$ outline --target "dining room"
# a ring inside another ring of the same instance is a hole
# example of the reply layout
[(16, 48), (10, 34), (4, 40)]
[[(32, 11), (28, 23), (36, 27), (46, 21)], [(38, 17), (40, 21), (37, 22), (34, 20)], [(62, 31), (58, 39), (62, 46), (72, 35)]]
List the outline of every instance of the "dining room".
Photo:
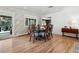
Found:
[[(51, 6), (53, 7), (47, 6), (3, 6), (5, 7), (0, 7), (1, 10), (0, 11), (1, 15), (8, 16), (8, 15), (12, 17), (12, 25), (11, 30), (12, 36), (2, 40), (0, 40), (1, 44), (0, 42), (0, 52), (4, 52), (5, 53), (9, 52), (16, 53), (36, 53), (34, 52), (39, 53), (64, 53), (75, 52), (75, 47), (74, 49), (76, 41), (78, 41), (78, 40), (72, 37), (70, 37), (62, 36), (62, 31), (60, 30), (64, 27), (68, 27), (66, 28), (72, 29), (73, 27), (71, 23), (74, 20), (72, 19), (77, 20), (77, 18), (78, 18), (76, 14), (77, 12), (74, 10), (77, 10), (77, 7), (73, 7), (57, 6)], [(75, 12), (75, 16), (74, 17), (74, 12)], [(73, 9), (72, 11), (70, 10)], [(70, 35), (72, 34), (67, 34)], [(77, 26), (76, 24), (75, 26)]]
[(51, 38), (52, 36), (53, 38), (53, 32), (52, 34), (53, 30), (53, 25), (51, 23), (51, 18), (46, 18), (48, 19), (42, 19), (43, 23), (39, 24), (37, 24), (37, 25), (32, 22), (30, 26), (29, 24), (28, 31), (28, 33), (30, 37), (30, 42), (32, 39), (33, 43), (35, 40), (40, 40), (44, 39), (46, 42), (46, 40), (50, 40)]

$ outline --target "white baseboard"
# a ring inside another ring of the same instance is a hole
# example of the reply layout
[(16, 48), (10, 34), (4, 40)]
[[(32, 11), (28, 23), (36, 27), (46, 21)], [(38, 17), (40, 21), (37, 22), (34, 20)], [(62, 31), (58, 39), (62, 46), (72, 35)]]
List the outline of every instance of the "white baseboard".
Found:
[(21, 34), (14, 35), (11, 37), (15, 37), (25, 35), (29, 33), (25, 33)]

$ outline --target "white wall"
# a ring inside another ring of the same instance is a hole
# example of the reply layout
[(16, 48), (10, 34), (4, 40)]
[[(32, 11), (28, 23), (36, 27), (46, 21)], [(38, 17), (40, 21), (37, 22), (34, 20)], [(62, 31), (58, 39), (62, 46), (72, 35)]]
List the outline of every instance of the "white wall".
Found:
[(0, 15), (3, 15), (12, 16), (12, 21), (13, 25), (12, 30), (13, 28), (13, 36), (17, 36), (22, 35), (27, 33), (27, 27), (29, 26), (25, 26), (25, 18), (28, 17), (38, 19), (37, 15), (36, 17), (35, 14), (31, 13), (27, 12), (29, 11), (26, 12), (22, 10), (23, 11), (19, 10), (14, 10), (10, 11), (12, 10), (8, 10), (4, 9), (6, 10), (0, 10)]
[[(7, 10), (5, 9), (5, 10), (0, 10), (0, 13), (2, 15), (12, 16), (13, 17), (12, 21), (13, 21), (13, 34), (14, 36), (22, 35), (27, 33), (27, 28), (28, 26), (25, 26), (24, 22), (26, 17), (35, 18), (37, 19), (37, 25), (39, 23), (38, 21), (40, 21), (42, 17), (49, 17), (50, 16), (52, 17), (52, 23), (54, 25), (54, 30), (53, 31), (55, 34), (61, 34), (61, 29), (63, 26), (66, 26), (66, 25), (69, 26), (69, 22), (70, 20), (75, 19), (75, 20), (78, 20), (78, 24), (79, 24), (79, 7), (65, 7), (65, 8), (55, 13), (51, 13), (52, 14), (44, 15), (44, 16), (42, 16), (40, 15), (40, 16), (38, 16), (32, 13), (30, 13), (27, 11), (25, 12), (25, 11), (23, 11), (23, 10), (21, 11), (21, 10), (14, 10), (12, 9), (12, 10), (9, 10), (8, 9)], [(40, 23), (41, 23), (41, 22)]]
[(79, 28), (79, 7), (75, 7), (77, 6), (73, 7), (66, 7), (60, 11), (55, 13), (52, 13), (44, 16), (42, 17), (47, 17), (51, 16), (52, 18), (52, 23), (54, 26), (54, 31), (53, 29), (54, 34), (61, 34), (61, 28), (64, 26), (70, 26), (69, 21), (75, 19), (73, 20), (77, 20), (78, 21), (78, 25), (77, 28)]
[(29, 18), (27, 17), (36, 19), (38, 18), (34, 15), (32, 15), (25, 13), (25, 14), (21, 12), (19, 13), (15, 13), (14, 18), (14, 35), (19, 36), (17, 35), (22, 35), (27, 33), (28, 26), (25, 26), (25, 18)]

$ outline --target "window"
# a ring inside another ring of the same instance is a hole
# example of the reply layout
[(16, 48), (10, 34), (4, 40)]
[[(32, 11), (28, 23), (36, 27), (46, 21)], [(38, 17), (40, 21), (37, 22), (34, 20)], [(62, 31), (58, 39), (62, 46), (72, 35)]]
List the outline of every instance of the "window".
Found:
[(33, 24), (36, 24), (36, 19), (26, 18), (25, 23), (26, 26), (29, 26)]
[(9, 16), (0, 15), (0, 32), (3, 31), (10, 31), (12, 27), (12, 18), (13, 17)]
[(26, 18), (25, 23), (26, 26), (30, 25), (29, 24), (28, 20), (29, 22), (29, 18)]

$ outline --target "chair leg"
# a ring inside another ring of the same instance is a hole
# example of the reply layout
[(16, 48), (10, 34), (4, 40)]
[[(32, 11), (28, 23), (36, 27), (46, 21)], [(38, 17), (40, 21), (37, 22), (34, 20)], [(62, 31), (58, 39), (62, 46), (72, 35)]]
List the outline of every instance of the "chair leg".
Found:
[(46, 34), (44, 34), (44, 39), (46, 43), (47, 38)]
[(46, 37), (46, 41), (49, 40), (49, 36), (47, 34)]
[(36, 38), (33, 38), (33, 44), (35, 42)]
[(46, 43), (46, 38), (45, 41)]
[(31, 41), (31, 34), (30, 36), (30, 40), (28, 41)]
[(51, 33), (51, 37), (53, 38), (53, 33)]
[(47, 37), (45, 35), (45, 43), (47, 41)]
[(51, 36), (51, 40), (53, 37), (53, 33)]
[(50, 33), (50, 40), (53, 36), (52, 33)]
[(33, 40), (33, 44), (35, 42), (34, 38)]

